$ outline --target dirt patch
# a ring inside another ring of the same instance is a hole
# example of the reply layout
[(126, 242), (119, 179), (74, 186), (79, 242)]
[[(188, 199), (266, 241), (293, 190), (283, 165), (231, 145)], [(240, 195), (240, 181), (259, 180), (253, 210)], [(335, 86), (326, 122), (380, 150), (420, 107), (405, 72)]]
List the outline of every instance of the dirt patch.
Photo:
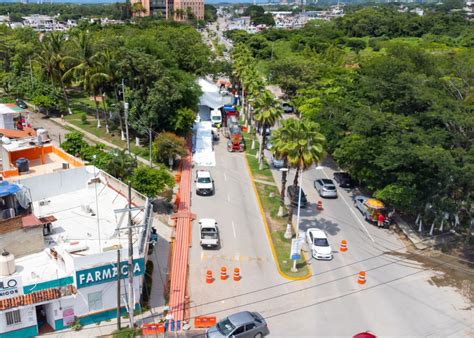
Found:
[[(401, 239), (405, 244), (407, 249), (407, 253), (391, 252), (387, 252), (387, 254), (408, 259), (419, 263), (426, 269), (438, 272), (438, 275), (431, 277), (429, 283), (438, 287), (455, 287), (460, 293), (470, 304), (474, 304), (474, 246), (465, 245), (464, 240), (461, 236), (448, 236), (432, 247), (421, 251), (415, 249), (412, 243), (404, 236), (397, 231)], [(472, 309), (472, 305), (465, 309), (466, 310)]]

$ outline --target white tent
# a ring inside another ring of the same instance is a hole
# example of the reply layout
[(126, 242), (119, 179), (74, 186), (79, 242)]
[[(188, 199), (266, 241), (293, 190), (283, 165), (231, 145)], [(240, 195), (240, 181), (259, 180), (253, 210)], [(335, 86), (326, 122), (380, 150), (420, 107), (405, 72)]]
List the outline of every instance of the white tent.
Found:
[(213, 109), (219, 108), (227, 104), (231, 103), (232, 98), (229, 96), (222, 96), (219, 92), (219, 88), (215, 84), (208, 81), (202, 78), (199, 78), (198, 83), (200, 86), (203, 93), (200, 99), (199, 105), (207, 106)]

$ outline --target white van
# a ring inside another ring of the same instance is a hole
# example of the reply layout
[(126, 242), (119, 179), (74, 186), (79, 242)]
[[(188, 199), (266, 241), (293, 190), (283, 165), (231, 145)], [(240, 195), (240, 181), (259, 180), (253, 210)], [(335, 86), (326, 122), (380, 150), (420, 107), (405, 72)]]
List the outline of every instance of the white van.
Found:
[(217, 126), (217, 125), (221, 126), (222, 124), (222, 117), (221, 113), (219, 109), (211, 109), (210, 113), (211, 123), (212, 121), (212, 126)]

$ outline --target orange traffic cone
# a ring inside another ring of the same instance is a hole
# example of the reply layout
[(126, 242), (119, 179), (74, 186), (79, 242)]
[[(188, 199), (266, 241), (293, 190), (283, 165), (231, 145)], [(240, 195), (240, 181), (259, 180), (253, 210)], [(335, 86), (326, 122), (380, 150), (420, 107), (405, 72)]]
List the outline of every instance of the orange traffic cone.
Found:
[(234, 281), (238, 281), (242, 278), (240, 276), (240, 272), (239, 268), (235, 268), (234, 270), (233, 279)]
[(226, 267), (221, 267), (220, 274), (220, 279), (222, 280), (226, 280), (227, 278), (227, 272)]
[(361, 284), (365, 284), (366, 282), (366, 275), (365, 271), (361, 271), (358, 276), (358, 283)]
[(211, 270), (207, 270), (206, 275), (206, 282), (207, 284), (211, 284), (213, 281), (212, 272)]
[(342, 240), (340, 246), (340, 252), (346, 252), (347, 250), (347, 242), (346, 240)]
[(318, 201), (317, 204), (317, 210), (323, 210), (323, 208), (322, 201)]

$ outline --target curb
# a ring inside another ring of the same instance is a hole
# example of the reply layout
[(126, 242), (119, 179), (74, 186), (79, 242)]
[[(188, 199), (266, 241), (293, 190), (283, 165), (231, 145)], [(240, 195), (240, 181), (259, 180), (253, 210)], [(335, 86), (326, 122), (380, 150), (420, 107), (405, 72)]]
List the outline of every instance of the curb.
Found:
[(283, 278), (294, 281), (300, 280), (304, 280), (308, 279), (313, 275), (311, 267), (303, 250), (303, 256), (308, 268), (308, 274), (304, 276), (300, 277), (292, 277), (287, 275), (281, 271), (276, 254), (272, 238), (271, 237), (269, 226), (264, 213), (261, 202), (255, 183), (254, 178), (249, 165), (247, 157), (247, 152), (244, 152), (245, 160), (246, 165), (248, 173), (249, 173), (252, 185), (257, 201), (262, 219), (265, 225), (265, 229), (272, 253), (278, 272)]

